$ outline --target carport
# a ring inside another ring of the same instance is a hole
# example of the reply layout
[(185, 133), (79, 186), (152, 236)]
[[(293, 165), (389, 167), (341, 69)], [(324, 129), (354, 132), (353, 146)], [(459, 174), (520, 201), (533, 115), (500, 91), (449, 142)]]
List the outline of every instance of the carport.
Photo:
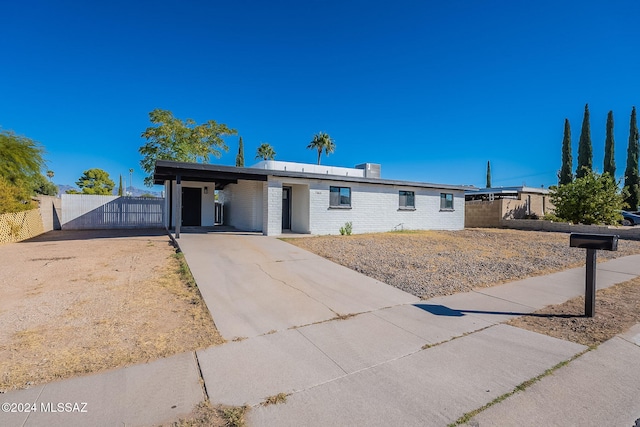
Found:
[[(229, 184), (237, 184), (238, 180), (257, 181), (267, 182), (267, 174), (264, 170), (216, 165), (187, 163), (164, 160), (157, 160), (154, 175), (154, 184), (165, 185), (167, 219), (166, 227), (175, 229), (176, 238), (180, 238), (180, 230), (181, 226), (193, 225), (202, 226), (202, 212), (209, 212), (203, 205), (203, 197), (214, 198), (215, 190), (222, 190)], [(216, 216), (213, 211), (211, 217)]]

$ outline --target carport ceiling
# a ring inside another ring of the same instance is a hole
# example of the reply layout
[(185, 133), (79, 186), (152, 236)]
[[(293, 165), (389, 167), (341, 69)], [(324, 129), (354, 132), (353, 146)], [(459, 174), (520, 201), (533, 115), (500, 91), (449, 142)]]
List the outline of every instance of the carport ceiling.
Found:
[(191, 181), (214, 182), (216, 189), (222, 189), (228, 184), (233, 183), (237, 183), (238, 179), (260, 181), (267, 181), (267, 172), (259, 169), (240, 168), (229, 166), (203, 164), (187, 163), (164, 160), (157, 160), (154, 172), (154, 183), (162, 185), (167, 180), (175, 181), (179, 175), (182, 181)]

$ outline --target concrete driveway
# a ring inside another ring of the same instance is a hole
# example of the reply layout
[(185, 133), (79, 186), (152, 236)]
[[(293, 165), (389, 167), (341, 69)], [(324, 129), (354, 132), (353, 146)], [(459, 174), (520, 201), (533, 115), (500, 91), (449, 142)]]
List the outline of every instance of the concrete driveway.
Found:
[(254, 337), (267, 333), (320, 322), (346, 315), (367, 312), (397, 305), (420, 302), (418, 298), (374, 279), (370, 278), (272, 237), (268, 237), (255, 233), (233, 232), (211, 232), (207, 233), (182, 233), (178, 242), (185, 256), (204, 299), (222, 336), (229, 340), (241, 337)]

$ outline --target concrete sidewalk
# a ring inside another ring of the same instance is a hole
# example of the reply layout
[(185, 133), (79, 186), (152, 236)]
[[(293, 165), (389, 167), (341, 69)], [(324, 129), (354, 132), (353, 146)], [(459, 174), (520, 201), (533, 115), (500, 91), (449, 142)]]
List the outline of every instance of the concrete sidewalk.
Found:
[[(185, 353), (149, 363), (51, 383), (0, 395), (0, 426), (6, 427), (21, 426), (49, 426), (53, 427), (78, 426), (131, 426), (154, 425), (170, 421), (189, 412), (205, 398), (194, 353)], [(4, 405), (15, 403), (14, 407)]]
[(589, 352), (545, 378), (524, 391), (516, 394), (482, 412), (473, 419), (470, 425), (481, 426), (515, 425), (522, 426), (626, 426), (633, 427), (636, 420), (640, 420), (640, 323), (630, 330), (600, 345), (596, 350)]
[[(502, 324), (506, 320), (584, 293), (584, 269), (574, 269), (466, 293), (424, 301), (271, 238), (237, 235), (222, 239), (217, 250), (202, 248), (213, 241), (183, 234), (180, 243), (217, 325), (221, 319), (228, 337), (246, 335), (248, 339), (110, 372), (67, 380), (0, 395), (0, 402), (87, 402), (88, 413), (64, 413), (0, 414), (0, 425), (154, 425), (186, 414), (204, 398), (200, 374), (212, 403), (253, 406), (248, 415), (248, 426), (299, 425), (425, 425), (442, 426), (514, 389), (517, 385), (584, 351), (586, 347)], [(571, 362), (523, 393), (519, 393), (477, 416), (480, 425), (626, 425), (637, 409), (640, 381), (638, 358), (639, 329), (634, 329)], [(640, 276), (640, 256), (631, 256), (598, 264), (597, 287), (602, 288)], [(574, 411), (582, 423), (552, 416), (555, 409), (574, 406), (578, 386), (583, 407)], [(290, 394), (285, 404), (262, 406), (266, 398), (281, 393)], [(589, 389), (589, 378), (597, 382), (602, 394)], [(537, 411), (547, 418), (536, 424), (532, 414)], [(271, 290), (286, 300), (277, 302), (269, 298)], [(335, 320), (336, 313), (355, 315)], [(612, 411), (621, 414), (619, 418), (607, 417)], [(590, 377), (582, 376), (588, 366)], [(537, 406), (526, 406), (533, 400)]]

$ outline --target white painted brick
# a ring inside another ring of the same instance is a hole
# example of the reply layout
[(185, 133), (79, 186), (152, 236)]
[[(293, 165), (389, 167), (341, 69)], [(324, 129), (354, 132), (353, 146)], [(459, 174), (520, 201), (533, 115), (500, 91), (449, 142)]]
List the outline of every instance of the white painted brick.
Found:
[[(405, 186), (378, 185), (374, 184), (324, 180), (269, 177), (267, 182), (260, 182), (239, 180), (237, 184), (229, 184), (223, 193), (225, 208), (225, 215), (229, 224), (243, 230), (260, 231), (267, 235), (278, 235), (282, 233), (282, 186), (296, 186), (296, 192), (308, 186), (309, 198), (295, 197), (293, 203), (308, 203), (309, 221), (308, 231), (312, 234), (339, 234), (339, 230), (347, 222), (352, 222), (354, 233), (381, 232), (402, 229), (460, 230), (464, 228), (464, 192), (459, 190), (444, 190)], [(351, 187), (351, 209), (333, 209), (329, 207), (329, 186)], [(399, 209), (399, 190), (415, 191), (415, 210), (411, 211)], [(454, 211), (440, 211), (440, 193), (452, 193), (454, 197)], [(307, 212), (306, 208), (292, 211)]]
[[(429, 189), (406, 186), (386, 186), (364, 183), (342, 182), (333, 182), (323, 181), (312, 185), (310, 191), (310, 233), (315, 234), (339, 234), (339, 230), (347, 222), (352, 222), (353, 233), (382, 232), (401, 228), (410, 229), (458, 230), (464, 228), (464, 191)], [(351, 187), (351, 209), (333, 209), (329, 207), (329, 186)], [(415, 211), (408, 211), (399, 209), (399, 190), (415, 191)], [(440, 193), (452, 193), (454, 197), (454, 211), (440, 211)]]
[(278, 235), (282, 233), (282, 182), (270, 176), (267, 182), (262, 183), (263, 193), (262, 197), (264, 209), (262, 230), (265, 235)]
[(263, 221), (262, 182), (239, 180), (237, 184), (231, 184), (227, 185), (222, 193), (225, 219), (225, 223), (242, 230), (253, 231), (262, 231)]

